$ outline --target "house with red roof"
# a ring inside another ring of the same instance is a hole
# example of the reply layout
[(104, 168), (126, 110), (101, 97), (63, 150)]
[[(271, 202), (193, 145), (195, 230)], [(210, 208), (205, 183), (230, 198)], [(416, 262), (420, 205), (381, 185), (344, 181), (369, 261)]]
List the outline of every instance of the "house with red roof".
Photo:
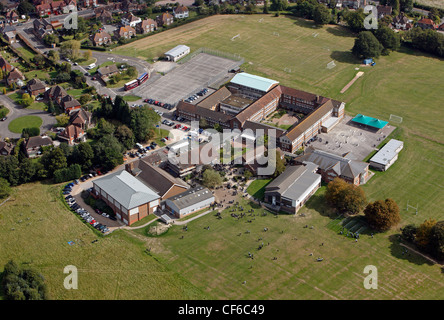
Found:
[(423, 29), (423, 30), (432, 29), (436, 29), (436, 28), (435, 24), (433, 20), (427, 18), (423, 18), (417, 22), (417, 26)]

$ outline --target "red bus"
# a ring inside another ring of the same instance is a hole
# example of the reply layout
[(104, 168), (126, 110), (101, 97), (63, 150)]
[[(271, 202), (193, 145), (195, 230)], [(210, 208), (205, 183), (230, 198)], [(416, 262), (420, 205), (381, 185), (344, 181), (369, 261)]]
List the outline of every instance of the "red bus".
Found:
[(129, 82), (124, 85), (124, 90), (127, 91), (132, 89), (138, 86), (139, 84), (138, 80), (133, 80)]
[(143, 73), (137, 80), (140, 86), (143, 82), (144, 82), (149, 78), (149, 74), (147, 73)]

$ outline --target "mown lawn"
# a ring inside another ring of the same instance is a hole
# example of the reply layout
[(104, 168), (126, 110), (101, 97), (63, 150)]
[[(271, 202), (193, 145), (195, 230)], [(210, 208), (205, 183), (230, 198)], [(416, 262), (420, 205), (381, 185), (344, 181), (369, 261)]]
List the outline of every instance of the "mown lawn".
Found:
[[(2, 246), (0, 253), (0, 273), (8, 260), (13, 259), (20, 264), (25, 264), (36, 269), (45, 276), (51, 299), (99, 300), (132, 299), (187, 299), (206, 298), (200, 291), (167, 266), (157, 261), (155, 256), (149, 255), (145, 252), (147, 245), (145, 241), (125, 231), (117, 231), (106, 237), (98, 236), (72, 212), (67, 210), (61, 201), (60, 186), (44, 183), (31, 183), (15, 188), (11, 199), (0, 208), (0, 242)], [(63, 285), (65, 277), (64, 268), (69, 265), (75, 266), (79, 274), (77, 290), (66, 290)], [(74, 245), (69, 245), (68, 241), (73, 241)]]
[(9, 123), (8, 128), (11, 132), (17, 133), (21, 133), (24, 128), (38, 127), (38, 128), (42, 125), (43, 121), (40, 117), (36, 116), (28, 115), (29, 116), (24, 116), (17, 118), (13, 120)]
[(252, 196), (257, 199), (261, 199), (261, 201), (264, 197), (265, 187), (273, 180), (271, 179), (257, 179), (253, 181), (252, 181), (246, 190), (248, 194)]

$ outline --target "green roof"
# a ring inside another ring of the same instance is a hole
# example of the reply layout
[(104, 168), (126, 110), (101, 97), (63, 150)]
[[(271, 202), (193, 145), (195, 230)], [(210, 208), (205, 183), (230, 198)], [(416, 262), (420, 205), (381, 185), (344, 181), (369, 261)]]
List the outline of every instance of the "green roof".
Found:
[(352, 121), (362, 124), (372, 127), (376, 128), (381, 129), (387, 125), (388, 123), (389, 122), (378, 119), (370, 117), (360, 114), (359, 114), (353, 118)]
[(232, 77), (231, 83), (238, 84), (247, 87), (255, 89), (261, 91), (268, 92), (272, 86), (279, 83), (277, 81), (250, 74), (244, 72), (236, 74), (233, 78)]

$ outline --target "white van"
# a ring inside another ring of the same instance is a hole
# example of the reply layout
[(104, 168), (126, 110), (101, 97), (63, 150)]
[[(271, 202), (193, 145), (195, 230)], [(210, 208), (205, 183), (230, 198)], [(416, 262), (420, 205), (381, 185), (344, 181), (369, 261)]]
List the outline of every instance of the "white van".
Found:
[(86, 67), (88, 70), (90, 70), (96, 67), (96, 64), (94, 63), (91, 64)]

